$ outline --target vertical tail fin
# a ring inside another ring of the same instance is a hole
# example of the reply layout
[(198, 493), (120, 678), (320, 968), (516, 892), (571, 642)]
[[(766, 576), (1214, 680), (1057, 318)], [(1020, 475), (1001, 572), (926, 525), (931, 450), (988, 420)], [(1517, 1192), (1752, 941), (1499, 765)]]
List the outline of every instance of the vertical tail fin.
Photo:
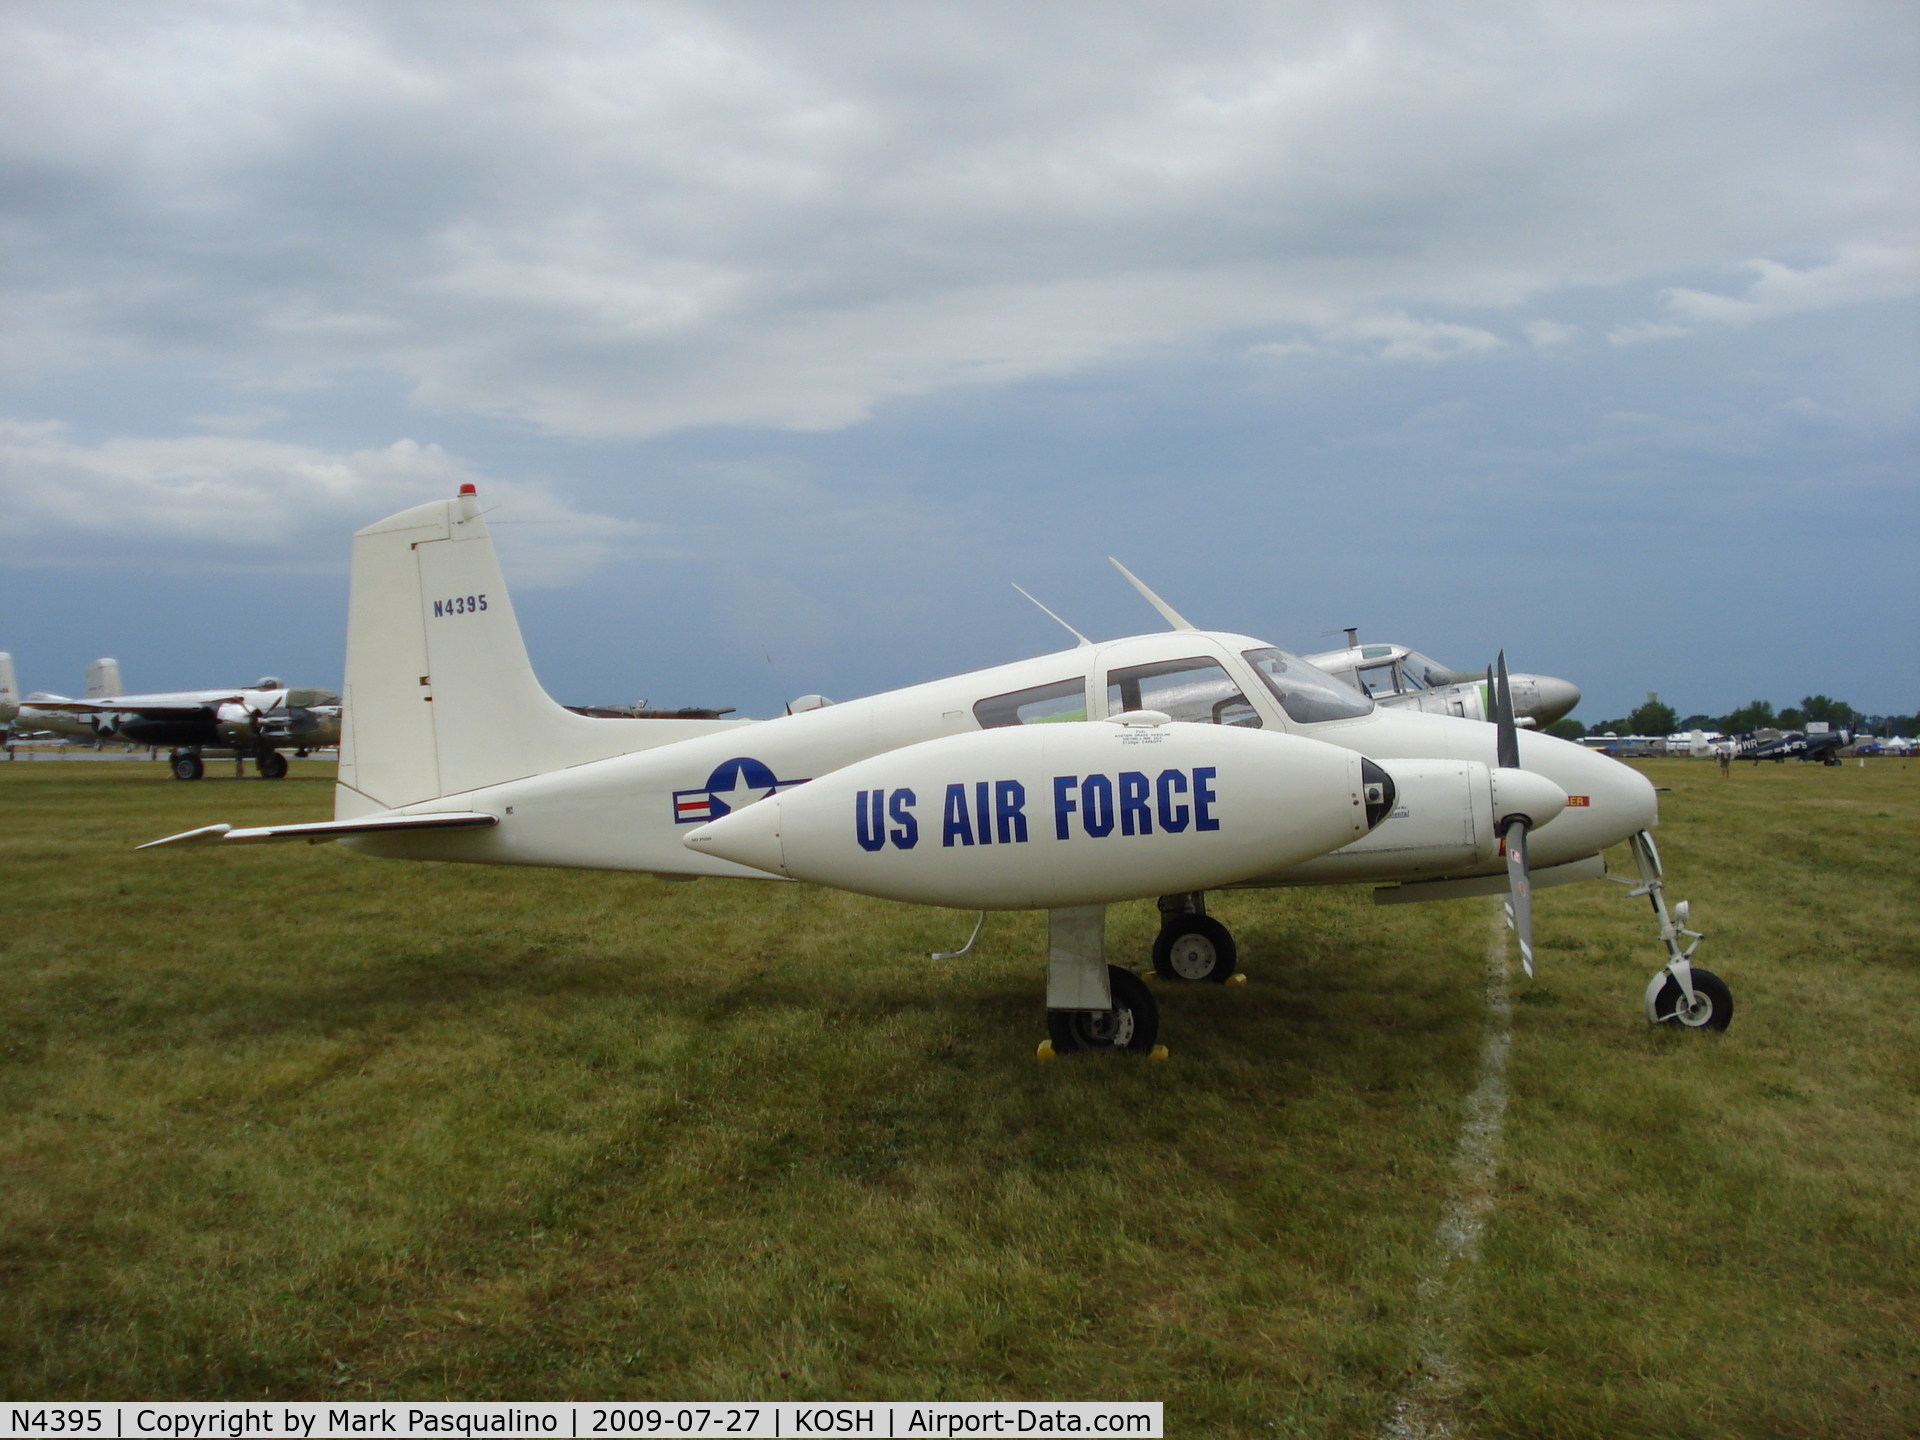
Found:
[(8, 652), (0, 652), (0, 726), (10, 722), (17, 713), (20, 698), (12, 655)]
[(720, 730), (742, 722), (590, 719), (567, 710), (550, 699), (535, 677), (473, 486), (465, 486), (457, 499), (414, 507), (364, 528), (354, 536), (346, 655), (343, 728), (335, 817), (351, 818)]
[(89, 663), (85, 672), (84, 698), (90, 700), (108, 699), (120, 696), (123, 692), (118, 660), (110, 657), (101, 657)]

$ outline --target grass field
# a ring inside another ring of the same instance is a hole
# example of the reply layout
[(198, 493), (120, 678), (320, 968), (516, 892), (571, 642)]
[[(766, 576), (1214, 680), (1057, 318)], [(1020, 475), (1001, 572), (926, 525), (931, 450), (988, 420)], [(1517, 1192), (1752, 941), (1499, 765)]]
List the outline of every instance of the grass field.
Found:
[[(289, 781), (173, 783), (157, 765), (0, 764), (0, 1157), (0, 1388), (7, 1398), (1132, 1398), (1165, 1401), (1169, 1435), (1375, 1435), (1415, 1366), (1417, 1304), (1484, 1027), (1489, 900), (1378, 909), (1362, 889), (1226, 895), (1213, 906), (1239, 937), (1247, 987), (1160, 987), (1168, 1064), (1084, 1055), (1041, 1066), (1044, 919), (993, 917), (975, 955), (938, 963), (972, 919), (799, 886), (375, 862), (323, 845), (133, 854), (133, 843), (217, 819), (248, 824), (328, 815), (330, 766), (298, 763)], [(1659, 957), (1645, 904), (1597, 883), (1539, 895), (1540, 978), (1515, 982), (1508, 1107), (1495, 1208), (1459, 1321), (1456, 1434), (1550, 1436), (1911, 1436), (1920, 1415), (1920, 902), (1920, 771), (1906, 762), (1718, 768), (1677, 759), (1640, 764), (1662, 786), (1668, 875), (1710, 936), (1698, 959), (1733, 985), (1738, 1011), (1726, 1036), (1649, 1032), (1639, 996)], [(1149, 901), (1113, 908), (1112, 951), (1143, 966), (1155, 917)]]

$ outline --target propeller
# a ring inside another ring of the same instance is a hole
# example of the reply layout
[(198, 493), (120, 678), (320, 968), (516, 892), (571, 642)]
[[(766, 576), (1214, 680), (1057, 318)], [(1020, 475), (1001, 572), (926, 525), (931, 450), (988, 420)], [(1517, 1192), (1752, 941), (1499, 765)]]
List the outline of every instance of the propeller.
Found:
[[(1530, 885), (1527, 846), (1528, 832), (1534, 822), (1526, 813), (1514, 813), (1497, 816), (1503, 835), (1509, 885), (1508, 911), (1517, 937), (1523, 968), (1528, 978), (1533, 976)], [(1517, 731), (1507, 666), (1503, 649), (1487, 674), (1490, 701), (1496, 728), (1496, 760), (1500, 771), (1521, 771)], [(1501, 803), (1496, 773), (1496, 808)]]

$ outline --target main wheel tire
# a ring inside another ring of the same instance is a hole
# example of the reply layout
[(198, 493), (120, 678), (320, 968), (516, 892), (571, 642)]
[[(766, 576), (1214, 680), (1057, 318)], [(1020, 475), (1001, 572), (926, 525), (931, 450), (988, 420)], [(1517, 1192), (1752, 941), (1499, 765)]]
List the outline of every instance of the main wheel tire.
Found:
[(1106, 1011), (1049, 1010), (1047, 1019), (1049, 1035), (1056, 1055), (1075, 1051), (1150, 1052), (1156, 1044), (1159, 1019), (1156, 1002), (1146, 984), (1130, 971), (1109, 965), (1108, 975), (1114, 1008)]
[(1691, 970), (1691, 981), (1695, 999), (1691, 1007), (1687, 1006), (1684, 993), (1676, 979), (1668, 975), (1655, 1000), (1655, 1014), (1661, 1017), (1659, 1023), (1672, 1027), (1724, 1031), (1728, 1028), (1733, 1014), (1733, 1001), (1730, 989), (1717, 975), (1694, 966)]
[(268, 751), (259, 756), (256, 763), (260, 775), (266, 779), (284, 779), (289, 769), (289, 764), (285, 756), (276, 751)]
[(204, 773), (204, 765), (200, 757), (193, 755), (175, 756), (171, 763), (171, 772), (176, 779), (184, 781), (192, 781), (201, 779)]
[(1163, 979), (1224, 983), (1237, 968), (1237, 947), (1228, 929), (1218, 921), (1204, 915), (1182, 915), (1168, 918), (1155, 939), (1152, 955), (1155, 972)]

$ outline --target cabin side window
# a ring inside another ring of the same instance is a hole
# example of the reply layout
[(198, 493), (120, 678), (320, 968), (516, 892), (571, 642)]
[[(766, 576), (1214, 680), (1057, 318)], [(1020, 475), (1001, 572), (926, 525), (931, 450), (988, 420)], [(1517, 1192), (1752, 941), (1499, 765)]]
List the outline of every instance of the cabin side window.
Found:
[(1357, 673), (1359, 687), (1371, 696), (1377, 697), (1395, 694), (1400, 689), (1395, 676), (1395, 666), (1390, 662), (1361, 668)]
[(1160, 710), (1176, 721), (1233, 725), (1246, 728), (1261, 728), (1261, 718), (1219, 662), (1211, 657), (1190, 657), (1109, 671), (1107, 701), (1109, 715), (1138, 710)]
[(972, 707), (975, 718), (983, 729), (1027, 724), (1083, 721), (1087, 719), (1086, 682), (1082, 676), (982, 699)]

